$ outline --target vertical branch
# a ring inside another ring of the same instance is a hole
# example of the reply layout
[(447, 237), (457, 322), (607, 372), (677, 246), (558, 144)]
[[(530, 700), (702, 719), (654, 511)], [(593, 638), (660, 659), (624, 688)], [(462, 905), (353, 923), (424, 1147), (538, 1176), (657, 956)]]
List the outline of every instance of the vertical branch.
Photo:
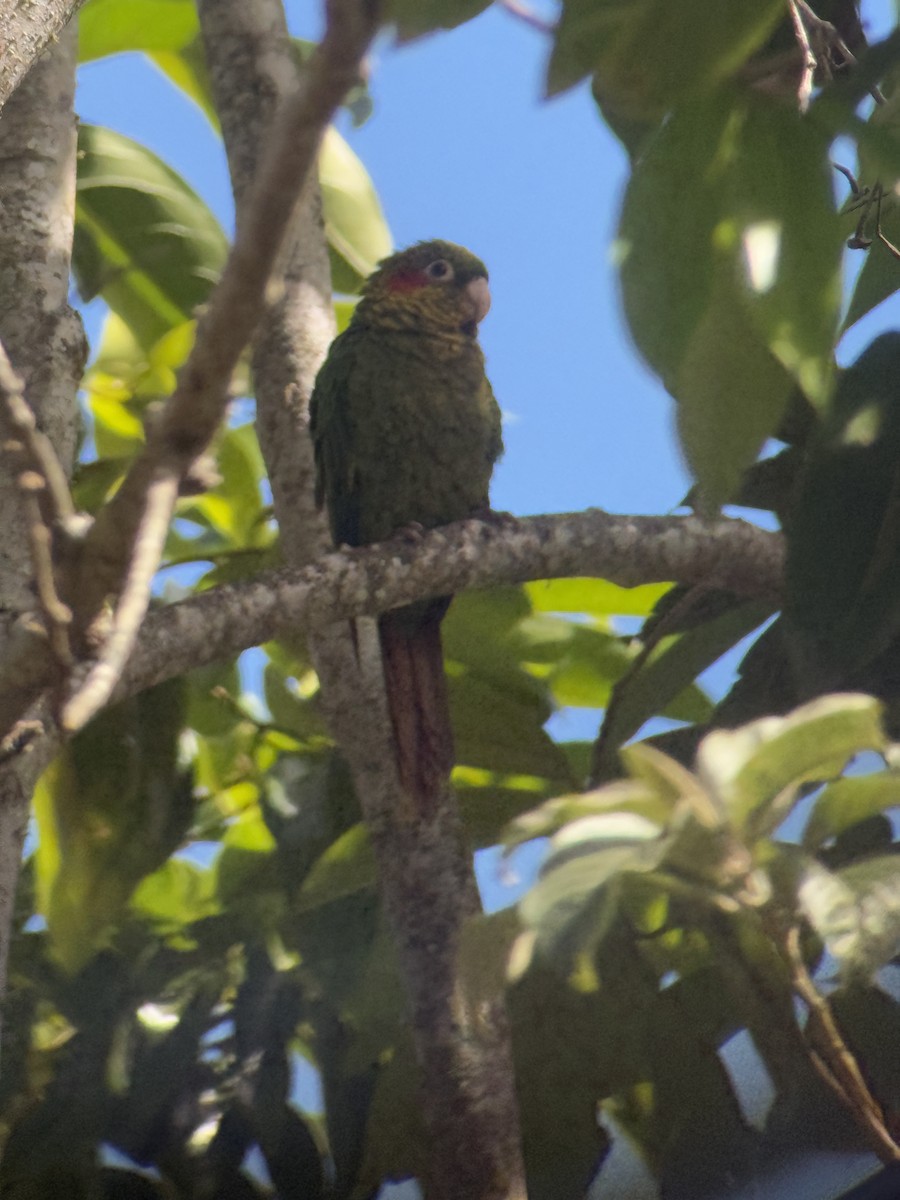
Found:
[[(281, 255), (280, 274), (270, 290), (275, 296), (253, 342), (253, 366), (257, 408), (257, 433), (266, 462), (285, 553), (291, 565), (305, 565), (331, 546), (326, 523), (313, 504), (313, 451), (308, 432), (308, 405), (317, 370), (335, 333), (329, 261), (323, 230), (320, 189), (315, 172), (311, 172), (296, 206), (289, 236)], [(265, 137), (281, 100), (297, 87), (297, 67), (290, 45), (281, 0), (238, 4), (198, 0), (201, 26), (218, 114), (221, 123), (240, 225), (244, 204), (260, 158)]]
[[(376, 639), (362, 638), (358, 655), (346, 630), (335, 629), (310, 639), (329, 725), (350, 765), (378, 860), (381, 889), (399, 949), (423, 1079), (423, 1103), (432, 1140), (427, 1194), (431, 1199), (512, 1200), (525, 1194), (508, 1033), (501, 996), (480, 1005), (469, 997), (458, 965), (462, 925), (479, 908), (471, 855), (465, 843), (455, 798), (448, 788), (430, 818), (411, 820), (396, 775), (379, 658)], [(313, 560), (329, 542), (325, 525), (313, 504), (313, 463), (308, 428), (308, 405), (314, 380), (334, 331), (329, 267), (317, 183), (310, 179), (299, 202), (275, 300), (257, 335), (254, 356), (258, 432), (269, 473), (286, 562), (299, 567)], [(281, 95), (294, 85), (295, 67), (288, 44), (281, 0), (199, 0), (202, 31), (241, 221), (240, 204), (256, 166), (258, 150)]]
[[(27, 396), (40, 430), (48, 437), (66, 471), (72, 468), (77, 435), (76, 393), (85, 360), (85, 342), (80, 320), (67, 304), (74, 215), (76, 131), (73, 109), (77, 33), (72, 25), (63, 31), (57, 43), (35, 64), (7, 104), (0, 118), (0, 251), (0, 337), (17, 372), (24, 378)], [(0, 992), (5, 985), (14, 898), (31, 793), (48, 754), (46, 750), (22, 755), (0, 774)], [(17, 618), (35, 606), (27, 527), (16, 491), (17, 465), (10, 455), (0, 456), (0, 583), (0, 658), (6, 658)]]

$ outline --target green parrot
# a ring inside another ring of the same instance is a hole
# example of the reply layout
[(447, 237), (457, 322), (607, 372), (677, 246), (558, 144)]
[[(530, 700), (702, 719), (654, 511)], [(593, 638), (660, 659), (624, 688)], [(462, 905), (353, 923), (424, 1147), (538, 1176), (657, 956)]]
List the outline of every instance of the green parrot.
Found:
[[(356, 546), (382, 541), (403, 530), (429, 528), (489, 512), (489, 485), (493, 467), (502, 451), (500, 411), (486, 375), (476, 329), (491, 305), (484, 263), (460, 246), (437, 240), (419, 243), (382, 261), (367, 281), (348, 328), (336, 338), (314, 384), (310, 419), (315, 451), (317, 504), (327, 506), (334, 544)], [(452, 599), (445, 597), (396, 609), (379, 617), (379, 636), (399, 774), (403, 789), (421, 802), (434, 794), (453, 768), (454, 754), (439, 625)]]

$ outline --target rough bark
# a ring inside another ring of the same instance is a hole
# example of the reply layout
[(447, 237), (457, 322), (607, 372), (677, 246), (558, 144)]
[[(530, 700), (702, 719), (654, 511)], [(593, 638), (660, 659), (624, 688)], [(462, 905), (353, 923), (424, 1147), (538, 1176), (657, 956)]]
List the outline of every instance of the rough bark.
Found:
[[(74, 26), (67, 27), (56, 44), (34, 66), (2, 112), (0, 124), (0, 336), (10, 358), (25, 383), (27, 399), (36, 417), (38, 428), (48, 435), (65, 470), (71, 472), (77, 436), (76, 394), (86, 356), (82, 324), (67, 302), (74, 213), (76, 130), (73, 108), (76, 42)], [(49, 758), (50, 746), (46, 742), (21, 755), (0, 773), (0, 992), (4, 988), (16, 886), (31, 794), (37, 778)], [(0, 508), (6, 517), (0, 525), (0, 660), (6, 658), (14, 625), (24, 611), (35, 608), (27, 527), (18, 490), (15, 459), (8, 454), (0, 456)]]
[(119, 694), (130, 694), (200, 665), (232, 658), (243, 650), (275, 637), (280, 629), (306, 631), (326, 623), (377, 612), (433, 596), (533, 580), (577, 576), (604, 578), (623, 586), (668, 581), (717, 587), (778, 604), (785, 554), (783, 536), (728, 518), (708, 522), (694, 517), (621, 516), (590, 509), (580, 513), (521, 518), (498, 525), (473, 520), (430, 531), (417, 543), (399, 542), (332, 553), (307, 568), (265, 572), (251, 580), (219, 587), (149, 613)]
[(0, 109), (26, 76), (31, 66), (49, 43), (56, 40), (85, 0), (43, 0), (39, 3), (29, 3), (24, 0), (0, 0), (0, 44), (3, 50), (0, 60)]

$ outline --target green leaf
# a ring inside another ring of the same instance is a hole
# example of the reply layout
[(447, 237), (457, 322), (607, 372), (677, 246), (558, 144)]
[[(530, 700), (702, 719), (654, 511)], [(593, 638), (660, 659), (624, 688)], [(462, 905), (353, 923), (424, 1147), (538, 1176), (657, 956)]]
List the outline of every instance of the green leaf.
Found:
[(306, 877), (298, 894), (298, 911), (302, 913), (333, 901), (373, 887), (377, 879), (375, 860), (367, 829), (360, 822), (335, 840), (314, 864)]
[(521, 703), (534, 706), (543, 713), (542, 721), (549, 717), (552, 710), (545, 688), (522, 666), (535, 658), (531, 626), (531, 608), (522, 590), (514, 586), (477, 592), (468, 592), (456, 597), (442, 626), (443, 649), (451, 678), (463, 673), (476, 678)]
[(622, 637), (551, 617), (535, 617), (521, 624), (520, 632), (529, 634), (533, 640), (529, 653), (538, 664), (546, 657), (552, 663), (545, 679), (558, 705), (595, 708), (606, 706), (613, 686), (628, 668), (634, 656)]
[(193, 814), (191, 783), (177, 768), (177, 746), (182, 724), (183, 689), (180, 681), (160, 686), (104, 711), (67, 745), (41, 781), (34, 800), (39, 832), (36, 867), (39, 909), (46, 918), (55, 957), (69, 973), (81, 967), (98, 947), (110, 944), (129, 899), (141, 879), (157, 869), (182, 840)]
[(795, 378), (812, 402), (823, 405), (829, 394), (840, 282), (840, 231), (833, 207), (826, 138), (778, 102), (726, 91), (679, 107), (639, 158), (626, 191), (619, 236), (623, 298), (631, 330), (639, 348), (679, 403), (679, 428), (684, 448), (709, 508), (734, 495), (740, 475), (778, 426)]
[[(900, 262), (877, 237), (877, 230), (873, 227), (868, 229), (867, 235), (874, 240), (866, 253), (864, 262), (856, 281), (842, 329), (846, 330), (900, 289)], [(896, 247), (900, 247), (900, 207), (893, 195), (887, 195), (880, 204), (873, 205), (870, 219), (873, 223), (877, 211), (880, 216), (880, 232)]]
[(218, 439), (216, 461), (222, 479), (216, 486), (179, 507), (179, 515), (205, 523), (230, 546), (245, 548), (264, 545), (272, 539), (263, 517), (263, 503), (259, 485), (264, 476), (264, 467), (253, 423), (226, 429)]
[[(737, 603), (708, 621), (662, 639), (639, 668), (617, 684), (603, 724), (593, 770), (594, 778), (598, 781), (618, 775), (618, 753), (620, 748), (648, 719), (657, 714), (675, 715), (672, 705), (698, 675), (741, 639), (746, 636), (771, 614), (770, 607), (758, 602)], [(696, 720), (708, 719), (712, 708), (708, 704), (697, 709)]]
[(536, 613), (582, 613), (597, 617), (608, 617), (613, 615), (646, 617), (652, 612), (657, 602), (671, 588), (670, 584), (650, 584), (634, 587), (623, 587), (605, 580), (592, 578), (574, 578), (535, 581), (524, 584), (524, 591)]
[(217, 663), (191, 671), (186, 677), (187, 693), (186, 725), (204, 737), (226, 736), (231, 733), (240, 718), (231, 704), (218, 693), (223, 692), (236, 701), (240, 693), (240, 678), (236, 662), (225, 664)]
[(887, 333), (876, 339), (850, 368), (842, 372), (829, 421), (813, 445), (798, 481), (793, 515), (789, 527), (785, 612), (794, 630), (803, 633), (807, 641), (798, 647), (805, 655), (795, 654), (795, 667), (808, 664), (810, 682), (820, 687), (877, 658), (900, 631), (900, 513), (897, 498), (900, 481), (900, 410), (896, 402), (896, 382), (900, 368), (900, 333)]
[(657, 788), (642, 780), (631, 779), (617, 781), (599, 789), (554, 798), (519, 816), (505, 828), (502, 840), (507, 852), (532, 839), (550, 837), (569, 824), (585, 817), (615, 813), (630, 813), (661, 826), (665, 824), (671, 815), (671, 806), (661, 795)]
[(326, 235), (330, 248), (334, 290), (340, 292), (355, 292), (380, 259), (391, 253), (392, 241), (379, 201), (370, 177), (359, 159), (347, 143), (332, 126), (326, 130), (319, 156), (319, 177), (322, 193)]
[(703, 740), (697, 754), (697, 771), (703, 785), (721, 801), (731, 820), (749, 841), (770, 834), (788, 813), (802, 784), (836, 777), (853, 756), (865, 750), (883, 751), (887, 743), (881, 727), (881, 704), (871, 696), (842, 694), (820, 697), (784, 716), (763, 718), (732, 731), (716, 730)]
[(489, 7), (491, 0), (389, 0), (385, 16), (386, 21), (395, 25), (401, 42), (438, 29), (451, 29), (471, 19)]
[(809, 400), (821, 410), (830, 398), (833, 379), (833, 350), (841, 301), (842, 232), (835, 210), (829, 134), (778, 101), (746, 103), (741, 116), (741, 125), (727, 175), (728, 195), (719, 237), (733, 237), (741, 256), (742, 280), (747, 290), (750, 314), (767, 347), (795, 379)]
[[(391, 253), (392, 239), (376, 192), (368, 172), (348, 143), (334, 127), (328, 127), (320, 150), (318, 168), (334, 291), (344, 293), (355, 293), (380, 260)], [(193, 46), (178, 54), (156, 54), (154, 60), (203, 110), (218, 129), (201, 47)]]
[(520, 904), (520, 914), (524, 923), (536, 931), (542, 950), (552, 955), (570, 956), (576, 947), (596, 947), (614, 917), (616, 901), (608, 886), (627, 872), (648, 872), (658, 866), (670, 845), (670, 840), (659, 825), (635, 812), (611, 812), (582, 817), (564, 826), (553, 838), (538, 881)]
[(182, 50), (198, 35), (199, 29), (196, 7), (193, 0), (89, 0), (78, 13), (79, 62), (87, 62), (112, 54), (128, 51)]
[(827, 785), (818, 796), (810, 813), (803, 835), (803, 846), (813, 854), (827, 841), (871, 817), (900, 807), (900, 776), (892, 772), (879, 772), (869, 776), (841, 779)]
[(709, 306), (715, 272), (712, 238), (720, 217), (723, 185), (720, 147), (732, 141), (730, 104), (722, 102), (693, 103), (676, 112), (652, 141), (633, 170), (624, 196), (617, 246), (625, 313), (638, 349), (672, 391), (676, 373), (693, 333)]
[(838, 964), (838, 970), (843, 979), (867, 979), (895, 956), (900, 946), (900, 872), (896, 855), (884, 855), (853, 864), (833, 874), (817, 863), (809, 863), (797, 890), (800, 906)]
[[(496, 846), (502, 839), (507, 826), (543, 800), (558, 794), (561, 782), (528, 775), (498, 775), (476, 769), (456, 767), (452, 776), (452, 783), (457, 795), (468, 840), (475, 849)], [(573, 773), (570, 778), (577, 779), (577, 775)]]
[(295, 681), (294, 672), (296, 667), (284, 668), (279, 664), (270, 660), (265, 666), (263, 680), (265, 701), (276, 726), (302, 739), (313, 736), (326, 734), (321, 716), (316, 710), (308, 685), (311, 680)]
[(674, 101), (717, 86), (735, 72), (765, 40), (784, 12), (779, 0), (762, 0), (749, 4), (736, 0), (682, 0), (675, 6), (667, 0), (641, 0), (626, 4), (613, 0), (565, 0), (548, 69), (547, 90), (551, 96), (596, 71), (604, 95), (614, 99), (618, 108), (634, 118), (660, 114)]
[(79, 130), (79, 162), (73, 266), (81, 295), (87, 300), (99, 294), (130, 328), (142, 347), (149, 348), (171, 329), (194, 317), (196, 308), (204, 302), (223, 265), (227, 251), (226, 236), (206, 205), (171, 168), (140, 144), (110, 130), (83, 124)]
[(698, 500), (705, 511), (714, 512), (736, 494), (743, 472), (755, 461), (767, 438), (777, 430), (792, 390), (792, 381), (749, 321), (744, 298), (736, 290), (731, 263), (720, 263), (707, 306), (686, 347), (671, 389), (678, 403), (677, 422), (682, 448), (698, 484)]
[[(607, 989), (585, 993), (569, 986), (565, 978), (548, 967), (536, 964), (510, 990), (507, 1000), (513, 1032), (515, 1071), (523, 1131), (529, 1200), (579, 1200), (590, 1193), (591, 1184), (608, 1149), (609, 1137), (597, 1118), (597, 1100), (633, 1066), (639, 1038), (628, 1038), (624, 1012), (614, 1004)], [(650, 990), (646, 983), (632, 995), (632, 1012), (639, 1011)], [(548, 1023), (547, 1013), (555, 1014)]]
[(193, 346), (196, 328), (195, 320), (185, 321), (168, 331), (153, 345), (143, 346), (132, 329), (114, 312), (109, 312), (104, 320), (99, 348), (82, 384), (93, 423), (93, 433), (97, 454), (100, 459), (124, 460), (133, 456), (145, 440), (143, 412), (149, 402), (169, 396), (176, 386), (178, 369), (182, 366)]
[(219, 132), (218, 115), (214, 107), (202, 39), (199, 35), (191, 42), (176, 50), (167, 48), (148, 52), (148, 57), (175, 85), (199, 107), (215, 131)]
[(161, 934), (179, 934), (193, 923), (217, 914), (221, 909), (216, 896), (214, 872), (181, 858), (168, 860), (160, 869), (143, 880), (131, 898), (131, 910), (145, 919)]
[(547, 717), (541, 704), (535, 700), (509, 694), (469, 674), (449, 677), (450, 704), (456, 743), (457, 762), (462, 765), (481, 768), (503, 774), (531, 775), (558, 781), (565, 787), (572, 783), (566, 758), (542, 727)]

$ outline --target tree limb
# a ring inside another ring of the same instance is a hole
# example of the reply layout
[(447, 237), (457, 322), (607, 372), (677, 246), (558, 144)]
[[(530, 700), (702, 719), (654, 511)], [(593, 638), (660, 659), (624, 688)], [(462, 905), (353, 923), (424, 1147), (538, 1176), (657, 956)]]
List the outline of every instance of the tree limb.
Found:
[(56, 40), (85, 0), (44, 0), (39, 4), (4, 0), (0, 5), (0, 44), (4, 52), (0, 56), (0, 109), (3, 106), (45, 48)]
[(708, 522), (695, 517), (618, 516), (594, 509), (582, 513), (527, 517), (502, 524), (470, 520), (428, 531), (415, 545), (401, 540), (331, 553), (308, 568), (267, 572), (245, 582), (223, 585), (149, 613), (117, 696), (131, 694), (192, 668), (228, 658), (277, 635), (279, 629), (306, 630), (362, 615), (370, 615), (432, 596), (532, 580), (576, 576), (601, 577), (625, 586), (665, 581), (721, 587), (749, 597), (779, 598), (785, 549), (782, 536), (735, 519), (723, 518)]
[(152, 481), (146, 495), (141, 520), (124, 583), (112, 619), (111, 628), (106, 634), (97, 660), (91, 663), (83, 680), (73, 679), (76, 689), (63, 706), (60, 722), (65, 733), (72, 733), (83, 727), (108, 701), (130, 656), (149, 605), (151, 587), (164, 550), (170, 517), (177, 497), (178, 481), (166, 473)]
[[(69, 260), (73, 233), (76, 140), (73, 107), (77, 32), (72, 26), (63, 30), (56, 45), (35, 64), (0, 115), (0, 261), (0, 336), (24, 383), (37, 428), (29, 434), (20, 426), (13, 434), (47, 450), (46, 436), (64, 473), (71, 471), (77, 434), (77, 388), (84, 366), (85, 342), (79, 318), (68, 306)], [(46, 764), (50, 739), (31, 739), (31, 749), (0, 770), (0, 991), (4, 990), (15, 893), (31, 795), (36, 779)], [(11, 644), (21, 636), (21, 614), (34, 607), (27, 522), (19, 517), (18, 455), (0, 455), (0, 504), (5, 518), (0, 524), (0, 661), (9, 657)], [(60, 4), (18, 5), (14, 14), (0, 15), (0, 30), (10, 35), (16, 21), (47, 27), (48, 11), (58, 12)], [(11, 58), (26, 61), (28, 52), (19, 41), (7, 42), (0, 71), (0, 96), (10, 68), (10, 44), (16, 49)], [(39, 694), (40, 686), (23, 697), (22, 713)], [(26, 634), (23, 639), (43, 650), (47, 642)], [(32, 713), (34, 727), (41, 723), (43, 712)], [(65, 487), (57, 482), (62, 506)]]
[(36, 593), (40, 603), (52, 653), (61, 666), (68, 667), (73, 661), (69, 635), (71, 611), (58, 594), (53, 556), (53, 531), (57, 523), (74, 517), (75, 511), (65, 471), (48, 438), (36, 427), (36, 420), (24, 396), (24, 382), (11, 365), (4, 346), (0, 342), (0, 427), (5, 425), (8, 431), (0, 450), (22, 464), (16, 475), (23, 507)]

